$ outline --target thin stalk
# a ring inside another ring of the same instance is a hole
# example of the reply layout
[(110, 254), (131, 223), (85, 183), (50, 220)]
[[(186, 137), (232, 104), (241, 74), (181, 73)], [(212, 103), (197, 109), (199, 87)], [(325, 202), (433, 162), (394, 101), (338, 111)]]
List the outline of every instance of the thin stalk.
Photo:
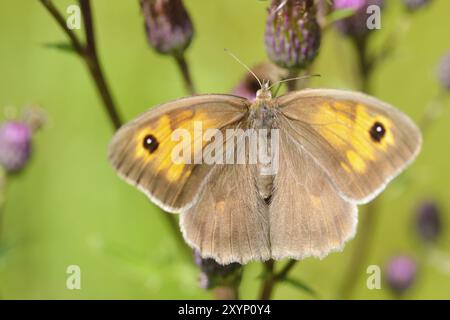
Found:
[[(355, 246), (348, 266), (344, 273), (342, 283), (338, 293), (338, 299), (348, 299), (352, 296), (356, 283), (362, 272), (366, 263), (368, 254), (373, 242), (376, 227), (381, 195), (365, 207), (366, 209), (362, 216), (358, 229), (358, 235), (355, 240)], [(358, 62), (359, 72), (361, 79), (361, 92), (370, 93), (370, 82), (374, 64), (374, 60), (368, 55), (367, 44), (367, 37), (354, 39), (354, 43), (358, 57)]]
[[(297, 90), (298, 80), (296, 79), (294, 80), (289, 81), (286, 83), (287, 87), (287, 91), (290, 92), (295, 91)], [(287, 79), (291, 79), (295, 78), (299, 76), (300, 72), (299, 70), (290, 70), (288, 74)]]
[(259, 298), (261, 300), (268, 300), (272, 297), (274, 289), (278, 283), (286, 278), (288, 274), (296, 264), (298, 262), (295, 260), (290, 260), (277, 274), (274, 270), (275, 266), (275, 262), (272, 260), (268, 260), (265, 264), (267, 275), (265, 280), (261, 288)]
[(90, 0), (79, 0), (82, 15), (84, 23), (84, 27), (86, 40), (85, 53), (85, 62), (93, 79), (102, 100), (107, 113), (115, 129), (121, 128), (122, 122), (110, 90), (104, 75), (101, 64), (98, 57), (96, 45), (94, 28)]
[[(85, 64), (88, 69), (91, 76), (94, 81), (96, 88), (101, 98), (106, 112), (114, 129), (118, 129), (122, 125), (122, 121), (103, 72), (97, 52), (95, 33), (91, 6), (89, 0), (79, 0), (84, 26), (86, 40), (86, 44), (83, 44), (72, 30), (67, 27), (66, 20), (55, 6), (51, 0), (39, 0), (44, 7), (51, 15), (69, 39), (74, 50)], [(171, 229), (180, 246), (191, 258), (191, 252), (184, 242), (180, 233), (177, 220), (174, 215), (167, 213), (163, 213), (168, 222)]]
[(339, 294), (339, 299), (350, 299), (353, 293), (357, 281), (363, 272), (365, 263), (367, 261), (368, 253), (373, 241), (373, 237), (375, 233), (375, 229), (377, 224), (379, 200), (374, 200), (366, 206), (366, 210), (362, 216), (358, 232), (358, 236), (355, 240), (355, 245), (348, 268), (344, 274), (342, 283)]
[(191, 95), (195, 95), (196, 93), (195, 87), (192, 78), (190, 71), (190, 69), (184, 54), (180, 54), (178, 55), (174, 55), (174, 57), (183, 79), (186, 91)]

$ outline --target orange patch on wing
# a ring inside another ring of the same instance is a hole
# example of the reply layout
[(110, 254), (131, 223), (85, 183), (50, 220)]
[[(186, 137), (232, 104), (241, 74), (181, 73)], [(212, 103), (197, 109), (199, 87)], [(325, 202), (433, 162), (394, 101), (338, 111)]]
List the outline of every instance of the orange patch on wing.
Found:
[[(163, 172), (166, 179), (171, 182), (176, 182), (190, 175), (190, 170), (185, 170), (186, 164), (182, 163), (174, 163), (172, 156), (172, 151), (179, 143), (190, 143), (190, 153), (192, 161), (195, 152), (201, 153), (204, 147), (203, 134), (206, 129), (210, 128), (214, 128), (220, 125), (220, 120), (213, 119), (208, 116), (207, 112), (199, 112), (195, 113), (191, 110), (185, 110), (172, 115), (165, 114), (159, 118), (154, 126), (142, 128), (135, 134), (135, 142), (134, 157), (142, 161), (146, 164), (152, 162), (154, 170), (158, 172)], [(146, 136), (152, 134), (159, 143), (158, 149), (152, 153), (148, 152), (144, 147), (143, 142)], [(177, 129), (186, 130), (191, 138), (188, 142), (182, 140), (179, 141), (172, 139), (172, 133)], [(194, 132), (196, 127), (203, 129), (199, 132)]]
[(363, 173), (366, 171), (367, 167), (365, 160), (358, 154), (354, 151), (352, 150), (348, 150), (346, 154), (348, 161), (351, 166), (355, 171), (359, 173)]
[[(387, 118), (381, 115), (376, 115), (372, 116), (365, 105), (359, 104), (353, 109), (351, 104), (340, 102), (329, 103), (327, 102), (319, 106), (320, 109), (313, 119), (313, 123), (318, 124), (316, 130), (332, 145), (337, 149), (342, 149), (347, 150), (345, 153), (348, 164), (344, 162), (341, 163), (342, 168), (348, 172), (354, 170), (360, 173), (365, 172), (368, 161), (376, 161), (376, 151), (386, 151), (389, 146), (395, 144), (395, 140), (392, 131), (392, 122)], [(376, 122), (380, 122), (386, 128), (386, 134), (380, 142), (373, 142), (370, 136), (370, 130)]]

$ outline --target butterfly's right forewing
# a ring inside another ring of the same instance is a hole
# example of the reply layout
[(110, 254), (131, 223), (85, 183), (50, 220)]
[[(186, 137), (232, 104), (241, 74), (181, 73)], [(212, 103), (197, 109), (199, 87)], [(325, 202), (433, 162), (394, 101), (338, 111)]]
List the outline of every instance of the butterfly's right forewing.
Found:
[[(109, 148), (109, 159), (113, 166), (122, 178), (136, 186), (142, 191), (154, 202), (165, 210), (177, 213), (192, 205), (196, 199), (213, 165), (205, 164), (202, 158), (203, 150), (208, 142), (203, 140), (203, 133), (210, 129), (222, 130), (229, 126), (238, 124), (246, 115), (250, 103), (245, 99), (228, 95), (203, 95), (182, 99), (164, 104), (148, 111), (141, 116), (125, 125), (115, 134)], [(184, 161), (182, 157), (178, 159), (174, 158), (174, 151), (182, 143), (187, 144), (187, 153), (191, 162)], [(200, 156), (200, 164), (194, 160)], [(178, 131), (178, 137), (173, 136)]]

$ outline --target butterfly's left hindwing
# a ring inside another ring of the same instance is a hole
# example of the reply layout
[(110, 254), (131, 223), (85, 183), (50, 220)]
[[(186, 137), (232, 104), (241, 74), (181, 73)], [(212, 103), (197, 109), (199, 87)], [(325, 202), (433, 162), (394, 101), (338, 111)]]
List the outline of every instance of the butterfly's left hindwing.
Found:
[(287, 94), (276, 99), (275, 103), (287, 121), (283, 129), (293, 138), (297, 147), (301, 148), (312, 157), (327, 175), (344, 198), (355, 203), (365, 203), (371, 200), (381, 192), (388, 182), (396, 176), (413, 160), (420, 150), (421, 142), (421, 135), (419, 130), (416, 126), (407, 116), (390, 106), (376, 99), (363, 94), (345, 91), (316, 89), (299, 91)]
[[(240, 122), (244, 117), (248, 109), (249, 104), (246, 99), (227, 95), (205, 95), (182, 99), (159, 106), (148, 111), (141, 116), (122, 127), (114, 136), (109, 148), (109, 159), (113, 166), (124, 179), (131, 184), (135, 185), (153, 201), (165, 210), (172, 212), (180, 212), (186, 207), (192, 205), (206, 177), (211, 169), (211, 165), (196, 163), (195, 157), (202, 152), (207, 142), (203, 141), (202, 134), (209, 129), (221, 129)], [(174, 161), (172, 152), (177, 145), (190, 141), (189, 146), (191, 163), (180, 161)], [(174, 140), (173, 133), (179, 128), (180, 136)], [(186, 140), (181, 136), (184, 131), (191, 138)], [(201, 128), (201, 132), (194, 133), (195, 128)]]

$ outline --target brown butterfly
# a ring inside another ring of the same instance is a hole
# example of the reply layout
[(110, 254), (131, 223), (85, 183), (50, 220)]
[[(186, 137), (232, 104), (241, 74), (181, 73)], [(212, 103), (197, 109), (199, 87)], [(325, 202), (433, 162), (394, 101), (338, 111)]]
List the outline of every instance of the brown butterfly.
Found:
[[(310, 89), (289, 93), (273, 99), (267, 82), (263, 84), (254, 103), (238, 96), (209, 94), (184, 98), (155, 107), (122, 127), (115, 135), (110, 146), (110, 161), (121, 177), (141, 190), (155, 203), (166, 211), (180, 214), (180, 228), (187, 243), (199, 251), (204, 258), (210, 257), (223, 264), (234, 262), (243, 264), (252, 260), (280, 259), (286, 257), (301, 259), (309, 256), (322, 257), (333, 251), (342, 249), (344, 243), (354, 236), (357, 222), (357, 205), (369, 202), (381, 192), (389, 181), (399, 174), (418, 154), (421, 144), (421, 132), (408, 117), (384, 102), (360, 93), (326, 89)], [(264, 173), (265, 164), (259, 163), (228, 164), (223, 162), (211, 163), (188, 161), (174, 163), (172, 155), (178, 143), (172, 135), (180, 129), (195, 136), (195, 123), (200, 123), (204, 130), (213, 129), (227, 137), (226, 133), (236, 133), (230, 138), (205, 140), (202, 136), (187, 140), (193, 147), (188, 155), (190, 160), (203, 157), (207, 147), (222, 145), (227, 159), (240, 153), (249, 154), (249, 147), (225, 148), (231, 138), (244, 142), (246, 130), (259, 129), (279, 130), (277, 171), (271, 174)]]

